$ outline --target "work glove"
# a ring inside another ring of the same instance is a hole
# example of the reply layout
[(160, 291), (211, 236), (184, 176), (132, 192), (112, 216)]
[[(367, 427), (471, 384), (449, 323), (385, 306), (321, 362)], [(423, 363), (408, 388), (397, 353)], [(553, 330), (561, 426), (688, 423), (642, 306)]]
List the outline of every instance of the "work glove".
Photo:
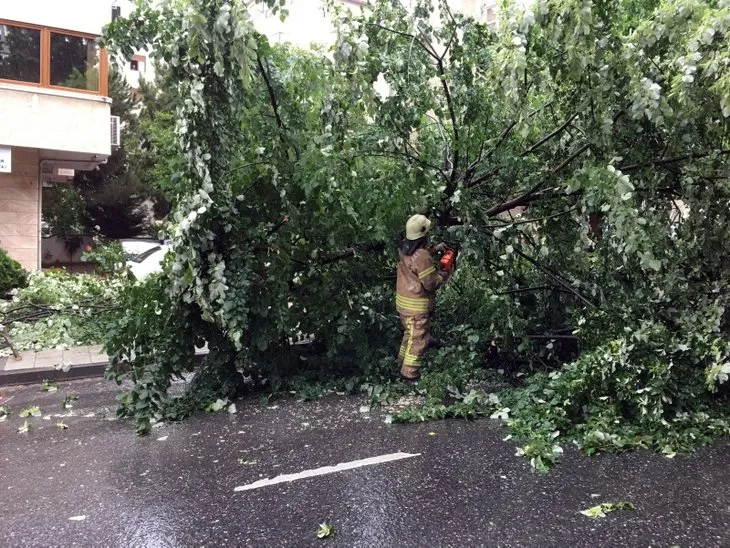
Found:
[(444, 242), (442, 242), (433, 247), (433, 252), (438, 253), (440, 253), (445, 251), (449, 248), (448, 247)]

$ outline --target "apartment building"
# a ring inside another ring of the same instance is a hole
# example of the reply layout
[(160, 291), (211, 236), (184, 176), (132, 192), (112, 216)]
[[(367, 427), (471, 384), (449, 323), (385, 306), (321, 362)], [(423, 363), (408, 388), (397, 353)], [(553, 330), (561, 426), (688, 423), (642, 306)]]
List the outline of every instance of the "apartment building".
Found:
[[(334, 42), (335, 34), (331, 22), (325, 13), (323, 0), (288, 0), (286, 8), (290, 14), (283, 22), (264, 5), (251, 3), (252, 18), (257, 29), (268, 36), (272, 42), (289, 42), (301, 47), (309, 47), (312, 43), (328, 45)], [(450, 0), (449, 5), (455, 11), (468, 15), (486, 23), (491, 27), (496, 27), (498, 20), (498, 0)], [(379, 0), (338, 0), (344, 5), (352, 9), (361, 9)], [(407, 9), (416, 2), (413, 0), (400, 0)], [(523, 4), (525, 0), (516, 0)]]
[(108, 61), (106, 52), (98, 47), (96, 39), (110, 18), (110, 3), (103, 0), (3, 0), (0, 4), (0, 247), (29, 270), (40, 269), (41, 207), (42, 185), (47, 182), (64, 182), (72, 178), (75, 170), (93, 170), (111, 155), (113, 128), (107, 89)]
[[(116, 60), (116, 66), (122, 73), (130, 86), (134, 92), (139, 93), (140, 85), (140, 81), (152, 82), (155, 78), (155, 66), (151, 57), (151, 52), (144, 49), (140, 49), (135, 52), (130, 59)], [(131, 0), (111, 0), (112, 19), (119, 17), (127, 17), (135, 8), (135, 3)]]

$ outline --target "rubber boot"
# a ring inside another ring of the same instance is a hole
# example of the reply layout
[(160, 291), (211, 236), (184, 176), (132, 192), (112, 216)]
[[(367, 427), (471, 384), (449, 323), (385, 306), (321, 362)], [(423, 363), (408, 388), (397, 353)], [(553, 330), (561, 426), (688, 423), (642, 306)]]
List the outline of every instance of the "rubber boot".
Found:
[(420, 373), (419, 368), (405, 365), (401, 366), (400, 374), (402, 379), (407, 382), (417, 382), (420, 378)]

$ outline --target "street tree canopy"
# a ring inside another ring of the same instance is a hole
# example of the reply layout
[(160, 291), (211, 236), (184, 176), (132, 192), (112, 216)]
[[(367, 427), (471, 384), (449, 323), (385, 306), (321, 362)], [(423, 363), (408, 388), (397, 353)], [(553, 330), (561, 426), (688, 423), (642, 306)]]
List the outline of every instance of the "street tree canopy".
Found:
[[(727, 303), (730, 185), (730, 2), (690, 0), (538, 0), (525, 10), (505, 3), (497, 31), (451, 10), (445, 1), (418, 0), (408, 11), (397, 1), (379, 1), (360, 13), (329, 5), (338, 36), (330, 52), (272, 45), (253, 28), (244, 1), (204, 0), (145, 2), (128, 18), (119, 18), (108, 28), (106, 41), (123, 54), (148, 43), (169, 67), (180, 94), (176, 134), (186, 167), (178, 182), (180, 199), (172, 221), (173, 251), (163, 275), (129, 290), (129, 314), (110, 333), (111, 376), (135, 380), (121, 410), (136, 416), (139, 432), (148, 431), (151, 420), (177, 417), (220, 396), (234, 397), (254, 382), (278, 382), (299, 365), (288, 342), (300, 334), (314, 334), (327, 356), (308, 360), (309, 369), (384, 379), (392, 375), (398, 328), (392, 302), (395, 246), (406, 217), (417, 212), (435, 217), (438, 237), (461, 247), (461, 267), (439, 299), (436, 329), (448, 345), (433, 355), (429, 371), (459, 395), (494, 343), (500, 348), (499, 363), (531, 372), (526, 385), (498, 396), (461, 398), (459, 413), (496, 412), (526, 444), (522, 451), (539, 470), (560, 455), (560, 440), (576, 439), (587, 452), (649, 446), (673, 454), (728, 430), (722, 384), (730, 374)], [(210, 350), (183, 400), (168, 395), (171, 379), (194, 366), (193, 344), (205, 340)], [(402, 416), (402, 420), (450, 414), (449, 407), (441, 405)], [(275, 11), (286, 7), (268, 0)]]

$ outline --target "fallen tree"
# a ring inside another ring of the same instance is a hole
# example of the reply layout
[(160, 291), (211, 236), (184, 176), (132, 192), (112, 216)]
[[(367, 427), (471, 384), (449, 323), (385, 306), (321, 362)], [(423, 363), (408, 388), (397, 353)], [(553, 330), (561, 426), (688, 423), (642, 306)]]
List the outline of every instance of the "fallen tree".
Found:
[[(116, 19), (107, 32), (108, 43), (124, 52), (148, 42), (168, 65), (185, 101), (178, 108), (177, 137), (188, 166), (180, 181), (184, 197), (173, 217), (173, 253), (162, 276), (129, 290), (128, 313), (111, 333), (107, 347), (112, 357), (111, 378), (128, 378), (117, 366), (130, 362), (134, 387), (124, 398), (122, 413), (135, 415), (139, 432), (147, 432), (153, 419), (175, 418), (218, 397), (239, 395), (249, 381), (274, 382), (297, 367), (286, 342), (298, 333), (316, 333), (328, 355), (317, 367), (336, 375), (389, 376), (398, 332), (392, 301), (393, 249), (404, 219), (413, 212), (431, 213), (438, 221), (438, 236), (460, 243), (463, 268), (440, 298), (437, 331), (450, 345), (432, 357), (430, 372), (479, 367), (493, 340), (500, 340), (502, 356), (516, 356), (539, 373), (523, 388), (504, 394), (510, 411), (496, 398), (470, 398), (470, 404), (494, 407), (527, 442), (524, 451), (540, 469), (559, 453), (559, 440), (575, 439), (588, 450), (651, 446), (671, 454), (727, 430), (726, 405), (715, 390), (728, 378), (727, 255), (723, 250), (729, 235), (730, 6), (725, 2), (538, 0), (529, 11), (506, 8), (498, 32), (452, 11), (446, 2), (420, 1), (409, 11), (396, 1), (380, 2), (360, 14), (331, 6), (338, 37), (331, 56), (271, 45), (251, 27), (244, 2), (189, 0), (184, 3), (145, 3), (128, 19)], [(206, 340), (211, 351), (185, 399), (172, 401), (168, 393), (171, 379), (194, 366), (191, 343)], [(561, 368), (565, 337), (580, 337), (582, 356)], [(469, 375), (462, 373), (446, 381), (460, 394)]]

